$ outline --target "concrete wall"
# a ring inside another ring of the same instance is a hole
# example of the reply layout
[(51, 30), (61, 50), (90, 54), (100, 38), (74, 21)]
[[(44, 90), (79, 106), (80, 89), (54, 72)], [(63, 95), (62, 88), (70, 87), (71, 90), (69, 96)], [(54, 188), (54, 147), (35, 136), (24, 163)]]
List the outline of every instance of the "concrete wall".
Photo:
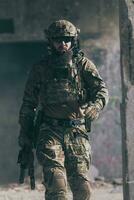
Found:
[(121, 49), (121, 66), (122, 88), (122, 102), (121, 106), (122, 116), (122, 127), (123, 133), (122, 137), (123, 167), (124, 192), (124, 200), (133, 200), (134, 198), (134, 132), (134, 97), (134, 55), (134, 5), (134, 1), (128, 0), (120, 0), (120, 27)]
[[(13, 19), (14, 27), (14, 34), (1, 34), (0, 41), (35, 41), (44, 39), (44, 35), (42, 30), (48, 26), (51, 22), (57, 19), (64, 18), (70, 20), (81, 28), (83, 33), (89, 33), (89, 32), (93, 33), (99, 32), (103, 30), (109, 29), (113, 24), (117, 24), (117, 20), (111, 22), (112, 16), (118, 16), (117, 8), (117, 4), (115, 0), (113, 0), (110, 4), (105, 1), (107, 0), (102, 0), (101, 2), (97, 2), (92, 0), (89, 1), (85, 0), (84, 1), (58, 0), (54, 1), (50, 0), (42, 0), (38, 1), (34, 0), (12, 0), (14, 1), (6, 0), (0, 0), (0, 19)], [(107, 29), (106, 25), (110, 21)], [(106, 19), (103, 15), (107, 15)]]

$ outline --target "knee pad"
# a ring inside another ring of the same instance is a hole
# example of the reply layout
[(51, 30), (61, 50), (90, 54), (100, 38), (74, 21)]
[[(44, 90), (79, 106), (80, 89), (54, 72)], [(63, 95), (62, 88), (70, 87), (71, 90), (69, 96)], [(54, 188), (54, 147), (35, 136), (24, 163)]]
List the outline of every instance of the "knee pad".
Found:
[(70, 186), (73, 194), (73, 199), (76, 200), (89, 200), (91, 195), (91, 188), (89, 180), (84, 176), (82, 175), (78, 175), (74, 176), (70, 178), (69, 179)]
[(55, 168), (53, 172), (52, 186), (53, 190), (57, 191), (60, 190), (67, 192), (65, 191), (67, 191), (66, 187), (67, 189), (67, 183), (65, 173), (61, 170), (57, 168)]
[(49, 170), (44, 170), (44, 183), (47, 190), (47, 193), (55, 195), (62, 196), (66, 196), (67, 190), (67, 183), (66, 176), (64, 171), (58, 168), (54, 168)]

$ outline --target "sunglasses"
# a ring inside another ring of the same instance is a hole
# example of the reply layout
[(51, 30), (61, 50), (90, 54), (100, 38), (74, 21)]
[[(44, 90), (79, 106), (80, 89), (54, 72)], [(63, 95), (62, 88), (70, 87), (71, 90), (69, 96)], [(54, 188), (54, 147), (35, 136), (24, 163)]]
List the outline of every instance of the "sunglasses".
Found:
[(64, 41), (66, 43), (71, 42), (72, 41), (72, 37), (56, 37), (51, 39), (54, 41), (52, 42), (61, 43)]

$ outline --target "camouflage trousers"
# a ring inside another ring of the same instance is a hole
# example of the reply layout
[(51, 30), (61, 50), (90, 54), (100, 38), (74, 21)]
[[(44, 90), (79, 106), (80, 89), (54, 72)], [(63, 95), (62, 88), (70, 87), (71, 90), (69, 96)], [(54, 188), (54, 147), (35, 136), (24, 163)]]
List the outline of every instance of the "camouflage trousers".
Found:
[(76, 128), (55, 127), (51, 127), (45, 124), (42, 124), (39, 135), (37, 146), (37, 158), (39, 162), (43, 167), (44, 180), (44, 184), (46, 189), (45, 194), (45, 200), (67, 200), (67, 182), (69, 183), (71, 190), (73, 194), (73, 200), (89, 200), (91, 191), (90, 190), (90, 185), (88, 180), (86, 174), (89, 169), (90, 162), (91, 158), (91, 149), (90, 145), (86, 131)]

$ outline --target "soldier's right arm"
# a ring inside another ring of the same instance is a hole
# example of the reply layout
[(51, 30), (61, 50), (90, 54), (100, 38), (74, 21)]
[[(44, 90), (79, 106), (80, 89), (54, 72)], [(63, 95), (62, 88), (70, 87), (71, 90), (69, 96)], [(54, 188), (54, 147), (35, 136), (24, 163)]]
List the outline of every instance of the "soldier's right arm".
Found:
[[(19, 123), (21, 127), (19, 138), (19, 145), (21, 146), (23, 146), (23, 142), (24, 137), (27, 141), (27, 137), (31, 130), (33, 126), (33, 122), (35, 113), (35, 110), (38, 104), (39, 93), (40, 87), (40, 83), (41, 79), (40, 74), (40, 66), (34, 65), (36, 66), (33, 66), (29, 73), (27, 81), (25, 86), (23, 100), (20, 110), (19, 115)], [(22, 142), (22, 145), (21, 144)]]

